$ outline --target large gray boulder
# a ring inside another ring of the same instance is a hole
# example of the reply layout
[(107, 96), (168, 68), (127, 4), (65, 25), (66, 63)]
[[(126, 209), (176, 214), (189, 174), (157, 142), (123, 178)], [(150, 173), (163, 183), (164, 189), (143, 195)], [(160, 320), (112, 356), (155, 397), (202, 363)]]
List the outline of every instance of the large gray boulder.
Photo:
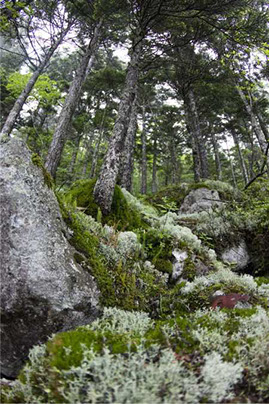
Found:
[(208, 211), (214, 208), (221, 207), (223, 204), (221, 200), (217, 191), (206, 188), (197, 188), (199, 189), (192, 190), (185, 198), (179, 210), (179, 214), (187, 214), (198, 213), (204, 211)]
[(52, 333), (73, 328), (79, 325), (90, 323), (99, 313), (99, 292), (92, 276), (80, 267), (73, 259), (74, 250), (69, 244), (65, 235), (65, 229), (54, 193), (44, 183), (43, 170), (32, 163), (31, 154), (22, 141), (16, 139), (11, 139), (0, 144), (1, 176), (1, 242), (0, 261), (2, 266), (1, 279), (1, 373), (8, 378), (16, 376), (28, 354), (29, 350), (33, 345), (44, 342)]

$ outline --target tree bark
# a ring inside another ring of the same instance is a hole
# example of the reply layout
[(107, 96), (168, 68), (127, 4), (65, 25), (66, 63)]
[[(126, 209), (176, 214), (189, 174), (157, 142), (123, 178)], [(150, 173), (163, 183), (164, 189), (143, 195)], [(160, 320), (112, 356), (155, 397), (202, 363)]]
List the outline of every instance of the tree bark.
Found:
[[(266, 138), (262, 130), (261, 129), (259, 122), (253, 110), (251, 105), (248, 101), (244, 93), (238, 84), (236, 87), (239, 95), (241, 99), (250, 118), (253, 130), (255, 134), (261, 149), (262, 153), (265, 155), (267, 148), (267, 143)], [(267, 164), (269, 170), (269, 156), (267, 156)]]
[(120, 163), (119, 176), (119, 184), (128, 191), (131, 192), (132, 186), (132, 178), (134, 166), (134, 153), (135, 141), (137, 129), (137, 105), (136, 101), (137, 95), (134, 101), (132, 107), (131, 115), (124, 146), (124, 152)]
[(103, 113), (101, 125), (97, 142), (95, 146), (93, 157), (90, 174), (90, 178), (94, 178), (96, 174), (96, 169), (99, 155), (100, 145), (103, 137), (104, 131), (104, 124), (106, 113), (107, 105)]
[(193, 137), (195, 140), (196, 145), (197, 143), (197, 149), (200, 162), (201, 174), (201, 179), (208, 178), (209, 174), (208, 173), (208, 165), (207, 158), (206, 149), (204, 145), (200, 124), (199, 117), (196, 104), (195, 97), (194, 93), (192, 88), (190, 88), (188, 92), (189, 110), (191, 114), (189, 118), (189, 123), (192, 130)]
[(220, 157), (218, 144), (216, 138), (215, 134), (212, 131), (211, 135), (212, 143), (214, 151), (215, 159), (216, 171), (217, 175), (217, 179), (221, 181), (222, 179), (222, 169)]
[(245, 184), (247, 184), (249, 180), (247, 171), (245, 163), (240, 146), (238, 136), (234, 128), (231, 128), (231, 131), (234, 142), (237, 150), (240, 164), (241, 170)]
[(73, 180), (73, 174), (75, 166), (75, 165), (77, 158), (79, 147), (82, 136), (81, 135), (77, 135), (75, 139), (74, 144), (72, 155), (69, 167), (68, 168), (68, 177), (69, 177), (72, 182)]
[(154, 134), (153, 147), (153, 159), (152, 176), (152, 193), (156, 193), (157, 191), (157, 136), (158, 135)]
[(186, 123), (187, 131), (189, 132), (191, 139), (192, 158), (193, 160), (194, 182), (199, 182), (201, 179), (201, 168), (197, 142), (195, 137), (193, 133), (192, 127), (190, 122), (191, 120), (191, 115), (189, 109), (189, 105), (185, 97), (184, 100), (184, 104)]
[(143, 106), (142, 109), (142, 123), (141, 142), (142, 153), (141, 164), (141, 187), (140, 191), (142, 195), (147, 193), (147, 137), (146, 139), (145, 117), (146, 113), (145, 112), (145, 106)]
[(142, 41), (143, 37), (136, 37), (134, 41), (135, 45), (131, 53), (123, 93), (119, 107), (118, 116), (115, 123), (112, 138), (111, 136), (109, 147), (104, 160), (100, 175), (95, 185), (94, 194), (95, 201), (100, 207), (103, 214), (108, 214), (111, 210), (112, 201), (118, 173), (119, 172), (120, 158), (124, 147), (124, 143), (130, 119), (132, 105), (134, 101), (139, 72), (139, 68), (138, 64), (142, 48)]
[(1, 131), (0, 136), (0, 140), (4, 136), (9, 136), (13, 129), (15, 125), (17, 119), (24, 105), (36, 82), (38, 78), (46, 67), (52, 56), (64, 38), (68, 31), (70, 27), (69, 27), (65, 30), (64, 30), (45, 56), (44, 59), (33, 73), (28, 82), (26, 86), (17, 99), (6, 120)]
[(171, 182), (173, 185), (177, 183), (178, 177), (178, 163), (177, 158), (176, 147), (175, 142), (174, 135), (172, 132), (172, 136), (170, 140), (171, 161), (171, 166), (172, 164), (171, 171)]
[(83, 177), (81, 178), (86, 178), (86, 175), (89, 162), (91, 154), (92, 154), (92, 147), (93, 137), (93, 133), (92, 133), (87, 143), (86, 141), (84, 144), (86, 148), (86, 152), (84, 158), (84, 159), (81, 176)]
[(100, 21), (95, 28), (93, 36), (89, 44), (77, 70), (73, 81), (72, 82), (62, 110), (60, 114), (57, 127), (54, 133), (52, 141), (50, 145), (46, 160), (45, 166), (49, 173), (55, 178), (57, 169), (60, 162), (61, 157), (65, 142), (67, 138), (68, 130), (70, 123), (78, 103), (82, 87), (89, 72), (92, 66), (95, 54), (99, 43), (102, 23), (102, 21)]

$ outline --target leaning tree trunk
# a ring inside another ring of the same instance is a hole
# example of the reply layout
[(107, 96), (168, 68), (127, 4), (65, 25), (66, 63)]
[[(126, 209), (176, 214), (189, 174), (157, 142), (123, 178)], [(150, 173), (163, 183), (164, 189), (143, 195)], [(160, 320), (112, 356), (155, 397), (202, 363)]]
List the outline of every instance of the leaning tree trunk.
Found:
[(142, 109), (142, 125), (141, 140), (142, 150), (141, 169), (141, 194), (146, 194), (147, 192), (147, 140), (146, 136), (145, 119), (145, 106), (143, 106)]
[(154, 136), (153, 145), (153, 158), (152, 175), (152, 183), (151, 187), (152, 193), (156, 193), (157, 191), (157, 136), (155, 132)]
[(134, 166), (134, 153), (135, 141), (137, 129), (137, 109), (136, 96), (132, 106), (131, 115), (124, 146), (124, 150), (123, 155), (121, 159), (119, 173), (118, 178), (119, 176), (119, 184), (128, 191), (131, 192), (132, 186), (132, 178)]
[(200, 125), (199, 117), (196, 105), (195, 96), (193, 91), (191, 87), (188, 92), (189, 112), (190, 110), (189, 122), (192, 132), (193, 137), (197, 146), (199, 159), (200, 161), (201, 173), (201, 177), (204, 178), (208, 178), (209, 175), (208, 170), (208, 165), (207, 158), (206, 149), (204, 145), (202, 133)]
[[(255, 134), (257, 138), (261, 150), (263, 154), (265, 154), (267, 149), (267, 142), (264, 134), (262, 130), (250, 103), (248, 101), (244, 93), (238, 84), (236, 87), (239, 94), (247, 112), (251, 120), (252, 127)], [(269, 170), (269, 156), (267, 156), (267, 164)]]
[(240, 146), (238, 136), (234, 128), (232, 128), (231, 131), (234, 142), (238, 153), (239, 159), (240, 164), (243, 177), (245, 183), (246, 185), (249, 181), (248, 175), (245, 163)]
[(134, 101), (139, 72), (139, 68), (138, 64), (142, 48), (142, 37), (136, 37), (134, 42), (135, 44), (131, 54), (131, 59), (129, 63), (123, 93), (119, 107), (118, 116), (115, 123), (112, 138), (111, 136), (109, 147), (104, 160), (100, 175), (96, 183), (94, 190), (94, 195), (95, 201), (100, 207), (103, 214), (108, 214), (111, 210), (112, 201), (120, 164), (120, 159), (124, 146), (125, 139), (130, 119), (132, 105)]
[(219, 147), (217, 142), (215, 134), (212, 132), (211, 134), (211, 138), (214, 151), (215, 159), (215, 163), (217, 175), (217, 179), (221, 181), (222, 179), (222, 169), (220, 157), (219, 151)]
[(71, 85), (63, 107), (59, 117), (58, 124), (53, 136), (52, 142), (51, 142), (47, 156), (45, 166), (49, 173), (55, 178), (58, 165), (59, 165), (62, 153), (67, 136), (70, 123), (78, 103), (82, 87), (89, 72), (92, 67), (94, 56), (97, 50), (100, 38), (102, 22), (100, 21), (95, 28), (93, 36), (81, 61)]
[(52, 46), (48, 52), (45, 56), (44, 59), (33, 73), (29, 80), (24, 89), (17, 99), (6, 120), (0, 134), (0, 140), (4, 136), (9, 136), (13, 129), (17, 119), (24, 105), (36, 82), (38, 78), (46, 67), (52, 56), (64, 38), (68, 31), (70, 27), (68, 27), (60, 36)]

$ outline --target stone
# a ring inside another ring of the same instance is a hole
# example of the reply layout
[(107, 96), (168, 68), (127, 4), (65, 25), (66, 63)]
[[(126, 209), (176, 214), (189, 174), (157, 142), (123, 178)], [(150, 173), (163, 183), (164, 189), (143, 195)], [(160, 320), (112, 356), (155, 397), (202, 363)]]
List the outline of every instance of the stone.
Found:
[(199, 213), (199, 212), (212, 210), (214, 208), (220, 208), (223, 204), (217, 191), (206, 188), (197, 188), (199, 189), (192, 190), (185, 198), (180, 208), (179, 214), (186, 214)]
[(25, 360), (31, 347), (37, 344), (42, 343), (53, 333), (70, 329), (80, 325), (87, 324), (94, 320), (100, 313), (99, 300), (99, 292), (92, 276), (74, 261), (74, 249), (68, 243), (65, 228), (54, 192), (45, 185), (42, 169), (33, 164), (30, 152), (21, 140), (12, 138), (0, 144), (1, 176), (1, 242), (0, 261), (2, 266), (1, 275), (1, 367), (2, 375), (9, 378), (16, 377)]
[(246, 242), (242, 239), (238, 245), (233, 245), (233, 246), (226, 249), (222, 252), (221, 257), (222, 261), (227, 262), (234, 265), (234, 270), (241, 270), (247, 267), (251, 261), (250, 257), (248, 253)]
[(176, 249), (172, 251), (172, 256), (174, 257), (173, 261), (173, 266), (171, 278), (173, 281), (177, 281), (182, 273), (184, 268), (184, 263), (187, 258), (188, 258), (188, 254), (186, 251), (182, 251)]

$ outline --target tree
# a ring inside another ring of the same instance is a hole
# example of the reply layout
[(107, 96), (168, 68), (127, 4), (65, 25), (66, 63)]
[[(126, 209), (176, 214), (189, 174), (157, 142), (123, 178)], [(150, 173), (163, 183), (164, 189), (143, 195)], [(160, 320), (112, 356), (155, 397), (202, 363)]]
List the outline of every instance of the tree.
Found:
[[(25, 102), (33, 88), (38, 78), (46, 67), (54, 53), (65, 37), (73, 23), (72, 19), (66, 18), (65, 11), (62, 18), (59, 9), (63, 5), (53, 2), (49, 5), (54, 9), (49, 9), (48, 14), (42, 13), (43, 18), (47, 18), (47, 23), (51, 25), (51, 33), (49, 46), (42, 46), (42, 56), (38, 55), (33, 43), (33, 39), (30, 33), (32, 32), (33, 28), (31, 26), (32, 22), (36, 28), (36, 22), (34, 17), (30, 13), (26, 28), (27, 36), (37, 57), (37, 64), (33, 63), (32, 58), (28, 55), (25, 44), (23, 43), (16, 17), (14, 21), (12, 21), (16, 31), (19, 42), (29, 61), (34, 71), (22, 92), (17, 99), (6, 120), (0, 134), (0, 139), (5, 135), (10, 135), (13, 128)], [(45, 9), (48, 10), (48, 4)], [(55, 25), (57, 26), (57, 30), (55, 30)], [(41, 10), (37, 9), (38, 13)], [(55, 16), (56, 22), (54, 19)]]

